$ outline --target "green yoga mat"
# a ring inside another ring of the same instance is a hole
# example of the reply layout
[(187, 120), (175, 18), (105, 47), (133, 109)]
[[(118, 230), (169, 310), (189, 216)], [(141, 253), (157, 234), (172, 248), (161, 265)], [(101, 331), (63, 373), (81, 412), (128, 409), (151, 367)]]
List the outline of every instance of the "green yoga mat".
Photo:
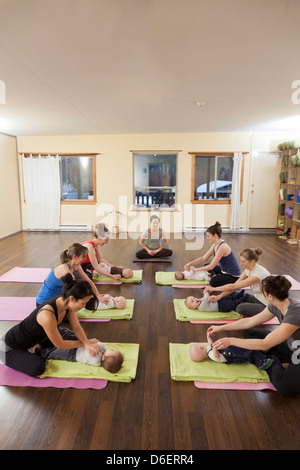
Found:
[(189, 352), (190, 344), (179, 344), (169, 343), (169, 350), (170, 368), (171, 378), (175, 381), (193, 381), (225, 383), (232, 382), (251, 382), (255, 383), (262, 382), (271, 382), (266, 371), (260, 369), (254, 365), (249, 363), (235, 364), (229, 364), (219, 363), (206, 359), (201, 362), (195, 362), (190, 359)]
[(175, 279), (175, 272), (167, 272), (157, 271), (155, 274), (155, 278), (156, 284), (163, 285), (197, 285), (201, 286), (204, 285), (209, 285), (209, 281), (201, 280), (183, 280), (179, 281)]
[(122, 320), (122, 319), (126, 320), (131, 319), (133, 315), (134, 305), (134, 299), (127, 299), (127, 305), (125, 309), (118, 309), (114, 308), (101, 310), (97, 310), (94, 312), (90, 310), (83, 308), (77, 312), (77, 317), (83, 319), (103, 319)]
[(173, 299), (175, 314), (177, 321), (210, 321), (233, 320), (237, 320), (243, 317), (235, 311), (225, 312), (213, 312), (201, 311), (197, 309), (195, 310), (189, 309), (185, 304), (185, 299)]
[(108, 372), (104, 369), (105, 368), (76, 362), (70, 362), (62, 360), (46, 360), (46, 371), (39, 377), (42, 378), (48, 377), (63, 378), (98, 379), (120, 382), (129, 382), (136, 377), (139, 349), (139, 344), (125, 343), (104, 343), (109, 348), (119, 350), (124, 356), (124, 361), (121, 369), (116, 374)]
[(133, 277), (129, 279), (122, 277), (118, 280), (115, 280), (109, 277), (104, 276), (99, 274), (95, 275), (93, 275), (93, 281), (98, 282), (107, 282), (111, 283), (115, 282), (118, 283), (120, 282), (129, 284), (132, 283), (141, 283), (143, 270), (133, 270)]

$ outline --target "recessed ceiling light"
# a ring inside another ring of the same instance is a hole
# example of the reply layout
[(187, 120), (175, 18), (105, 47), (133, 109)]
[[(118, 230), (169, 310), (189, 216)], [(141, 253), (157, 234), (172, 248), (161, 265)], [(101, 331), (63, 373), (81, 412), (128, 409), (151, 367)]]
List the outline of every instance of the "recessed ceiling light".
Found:
[(205, 106), (206, 104), (206, 102), (204, 101), (197, 101), (196, 104), (198, 106)]

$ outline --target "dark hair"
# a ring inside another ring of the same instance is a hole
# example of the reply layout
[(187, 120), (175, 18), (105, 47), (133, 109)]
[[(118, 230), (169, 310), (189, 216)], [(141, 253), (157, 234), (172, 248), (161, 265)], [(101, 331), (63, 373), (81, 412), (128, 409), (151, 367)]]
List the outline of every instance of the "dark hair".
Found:
[(239, 255), (245, 257), (248, 261), (252, 261), (253, 260), (258, 261), (259, 256), (262, 254), (262, 250), (259, 248), (254, 249), (246, 248), (248, 249), (244, 249)]
[(101, 364), (104, 368), (106, 370), (112, 373), (117, 373), (121, 368), (124, 361), (124, 358), (122, 354), (118, 351), (116, 355), (112, 356), (105, 357), (101, 363)]
[(89, 306), (88, 309), (93, 311), (97, 309), (98, 301), (94, 295), (91, 285), (86, 281), (82, 279), (73, 279), (73, 277), (69, 272), (61, 278), (61, 279), (64, 284), (62, 291), (63, 300), (67, 300), (71, 295), (76, 299), (74, 300), (79, 300), (89, 296), (94, 296), (88, 301)]
[(220, 239), (222, 235), (222, 231), (221, 224), (218, 222), (217, 222), (214, 224), (207, 228), (206, 233), (208, 232), (212, 234), (213, 235), (218, 235), (218, 236)]
[(269, 276), (262, 280), (261, 285), (261, 289), (262, 293), (273, 295), (273, 296), (282, 301), (288, 298), (289, 291), (291, 287), (290, 281), (284, 276), (280, 275), (276, 276)]
[(60, 260), (55, 266), (55, 267), (61, 264), (63, 264), (67, 262), (72, 259), (73, 256), (88, 255), (88, 248), (79, 243), (73, 243), (70, 247), (63, 251), (60, 256)]
[(152, 220), (157, 219), (160, 221), (160, 218), (158, 216), (154, 214), (154, 216), (153, 214), (150, 218), (150, 222), (152, 222)]

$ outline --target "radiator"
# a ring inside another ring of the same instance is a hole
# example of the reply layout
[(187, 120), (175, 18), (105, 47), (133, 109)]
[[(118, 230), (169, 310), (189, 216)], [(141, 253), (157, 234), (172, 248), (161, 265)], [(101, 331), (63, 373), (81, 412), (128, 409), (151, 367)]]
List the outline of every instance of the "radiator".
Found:
[(59, 231), (87, 231), (91, 232), (92, 230), (92, 225), (60, 225)]

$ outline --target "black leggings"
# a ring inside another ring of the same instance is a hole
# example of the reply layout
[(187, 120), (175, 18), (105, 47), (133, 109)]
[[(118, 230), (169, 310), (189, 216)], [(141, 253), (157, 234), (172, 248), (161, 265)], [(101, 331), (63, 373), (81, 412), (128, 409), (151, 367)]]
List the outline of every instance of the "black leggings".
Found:
[(173, 251), (167, 248), (164, 248), (162, 249), (154, 255), (150, 255), (144, 248), (136, 252), (136, 258), (140, 259), (159, 258), (165, 258), (171, 256), (173, 253)]
[(210, 285), (213, 287), (217, 287), (236, 282), (239, 278), (239, 276), (234, 276), (230, 274), (221, 272), (223, 271), (221, 269), (218, 265), (213, 268), (214, 269), (208, 271), (208, 273), (212, 276), (210, 281)]
[[(24, 349), (11, 349), (13, 350), (6, 351), (4, 363), (9, 367), (13, 369), (24, 373), (30, 376), (35, 377), (43, 374), (45, 370), (45, 360), (36, 353), (31, 353)], [(76, 338), (72, 330), (65, 328), (59, 328), (59, 332), (64, 339), (70, 339), (75, 340)], [(42, 348), (46, 348), (53, 347), (52, 342), (46, 337), (40, 344)], [(70, 337), (72, 333), (73, 337)]]
[[(271, 367), (267, 371), (270, 377), (272, 383), (279, 393), (286, 396), (291, 396), (300, 393), (300, 360), (297, 354), (293, 357), (293, 353), (288, 346), (286, 341), (275, 346), (268, 351), (268, 356), (272, 358), (274, 362)], [(263, 339), (271, 332), (264, 330), (253, 328), (244, 331), (244, 337), (248, 339), (255, 338)], [(286, 362), (291, 364), (286, 370), (281, 364)]]

